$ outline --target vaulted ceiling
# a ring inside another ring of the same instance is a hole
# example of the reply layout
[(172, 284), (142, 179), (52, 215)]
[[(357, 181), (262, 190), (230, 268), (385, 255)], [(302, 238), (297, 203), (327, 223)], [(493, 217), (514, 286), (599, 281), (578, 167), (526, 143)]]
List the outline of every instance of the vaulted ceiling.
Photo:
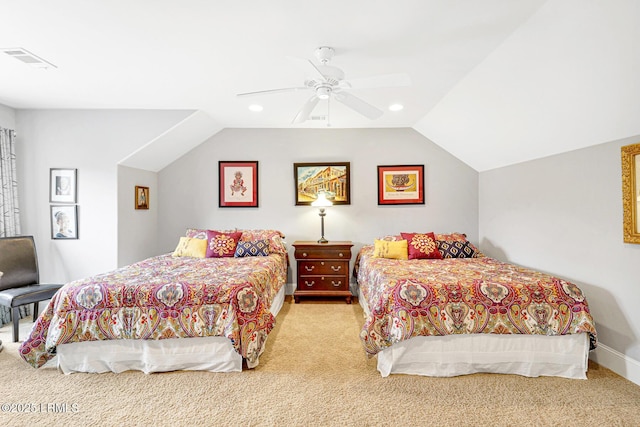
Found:
[[(290, 0), (209, 1), (154, 0), (89, 2), (78, 0), (1, 2), (0, 49), (22, 49), (49, 64), (47, 68), (32, 67), (9, 54), (0, 52), (0, 103), (16, 109), (183, 109), (197, 111), (197, 120), (186, 121), (180, 136), (188, 139), (189, 123), (195, 123), (193, 135), (199, 137), (222, 128), (316, 128), (411, 127), (477, 170), (481, 171), (640, 134), (640, 25), (640, 2), (633, 0), (348, 0), (328, 0), (314, 3)], [(320, 66), (314, 53), (319, 46), (331, 46), (335, 54), (329, 63), (345, 72), (343, 90), (383, 112), (378, 119), (367, 118), (335, 97), (319, 101), (304, 123), (291, 122), (314, 92), (310, 89), (243, 97), (236, 94), (277, 88), (304, 87), (305, 80), (315, 77), (305, 58)], [(361, 88), (362, 78), (402, 73), (412, 84), (395, 87)], [(405, 107), (399, 111), (389, 111), (388, 106), (398, 103)], [(261, 105), (262, 112), (249, 111), (251, 104)]]

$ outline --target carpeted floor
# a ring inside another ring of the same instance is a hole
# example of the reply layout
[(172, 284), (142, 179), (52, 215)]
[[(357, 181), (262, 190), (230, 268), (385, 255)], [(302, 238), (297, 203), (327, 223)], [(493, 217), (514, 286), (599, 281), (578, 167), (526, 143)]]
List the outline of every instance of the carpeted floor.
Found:
[[(590, 365), (587, 381), (552, 378), (530, 378), (508, 375), (479, 374), (452, 378), (433, 378), (399, 375), (382, 378), (376, 370), (375, 359), (367, 360), (358, 338), (358, 332), (363, 322), (362, 311), (358, 304), (347, 305), (342, 301), (288, 303), (283, 307), (258, 367), (241, 373), (175, 372), (146, 375), (139, 372), (116, 374), (83, 374), (63, 375), (55, 369), (33, 369), (17, 355), (18, 344), (11, 343), (11, 326), (0, 328), (4, 349), (0, 354), (0, 404), (18, 405), (33, 404), (39, 413), (0, 412), (0, 425), (17, 426), (48, 425), (204, 425), (245, 426), (396, 426), (419, 425), (456, 426), (640, 426), (640, 387), (595, 364)], [(27, 334), (31, 324), (26, 319), (22, 325), (21, 338)]]

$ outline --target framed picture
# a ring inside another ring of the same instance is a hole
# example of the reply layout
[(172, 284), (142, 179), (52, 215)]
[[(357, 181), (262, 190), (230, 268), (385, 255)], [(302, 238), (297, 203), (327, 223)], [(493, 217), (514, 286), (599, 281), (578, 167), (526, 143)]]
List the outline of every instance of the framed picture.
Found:
[(623, 242), (630, 243), (640, 244), (640, 144), (634, 144), (621, 147), (622, 190), (623, 198)]
[(135, 186), (134, 203), (135, 209), (144, 209), (149, 210), (149, 187), (141, 186)]
[(331, 162), (329, 163), (294, 163), (295, 201), (295, 205), (309, 205), (316, 200), (318, 192), (324, 192), (327, 198), (335, 205), (346, 205), (350, 204), (350, 162)]
[(72, 169), (50, 168), (50, 203), (76, 203), (77, 201), (76, 193), (77, 185), (77, 169)]
[(219, 161), (219, 207), (258, 207), (258, 161)]
[(378, 205), (425, 204), (424, 189), (424, 165), (384, 165), (378, 167)]
[(77, 205), (50, 205), (51, 235), (52, 239), (78, 239), (78, 226)]

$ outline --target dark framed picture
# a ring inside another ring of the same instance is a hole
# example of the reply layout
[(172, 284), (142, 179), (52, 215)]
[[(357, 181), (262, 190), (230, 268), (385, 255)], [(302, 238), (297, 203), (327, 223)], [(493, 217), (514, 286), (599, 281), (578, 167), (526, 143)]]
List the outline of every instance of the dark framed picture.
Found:
[(315, 201), (319, 192), (324, 192), (327, 198), (335, 205), (346, 205), (350, 204), (350, 162), (330, 162), (328, 163), (294, 163), (295, 201), (295, 205), (309, 205)]
[(258, 161), (219, 161), (219, 207), (258, 207)]
[(50, 203), (77, 203), (77, 169), (50, 168)]
[(378, 167), (378, 205), (425, 204), (424, 189), (424, 165), (382, 165)]
[(135, 186), (134, 198), (134, 203), (135, 209), (139, 209), (148, 210), (149, 208), (149, 187), (141, 186)]
[(77, 205), (51, 205), (50, 208), (51, 234), (52, 239), (78, 239), (78, 216)]

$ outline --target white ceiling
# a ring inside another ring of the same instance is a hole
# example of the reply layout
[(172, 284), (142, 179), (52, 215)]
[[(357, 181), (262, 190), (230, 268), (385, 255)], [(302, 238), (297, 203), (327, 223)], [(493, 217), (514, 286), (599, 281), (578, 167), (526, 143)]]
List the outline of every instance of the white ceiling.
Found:
[[(331, 64), (345, 71), (346, 80), (392, 73), (408, 73), (413, 84), (405, 88), (351, 89), (353, 94), (385, 111), (383, 117), (372, 121), (334, 101), (331, 105), (332, 128), (384, 127), (412, 127), (477, 170), (481, 171), (634, 135), (640, 135), (640, 25), (640, 2), (633, 0), (328, 0), (313, 3), (296, 0), (213, 1), (209, 0), (113, 0), (93, 3), (82, 0), (21, 1), (1, 0), (0, 48), (23, 48), (56, 65), (46, 70), (32, 68), (0, 52), (0, 103), (16, 109), (51, 108), (92, 109), (188, 109), (207, 114), (215, 127), (286, 128), (326, 127), (326, 121), (310, 121), (294, 125), (290, 123), (311, 92), (304, 91), (240, 98), (237, 93), (301, 85), (308, 76), (287, 57), (313, 58), (317, 46), (332, 46), (336, 52)], [(395, 113), (386, 109), (391, 103), (403, 103), (405, 109)], [(260, 103), (265, 109), (258, 114), (248, 110), (249, 104)], [(326, 114), (326, 103), (320, 102), (313, 115)]]

